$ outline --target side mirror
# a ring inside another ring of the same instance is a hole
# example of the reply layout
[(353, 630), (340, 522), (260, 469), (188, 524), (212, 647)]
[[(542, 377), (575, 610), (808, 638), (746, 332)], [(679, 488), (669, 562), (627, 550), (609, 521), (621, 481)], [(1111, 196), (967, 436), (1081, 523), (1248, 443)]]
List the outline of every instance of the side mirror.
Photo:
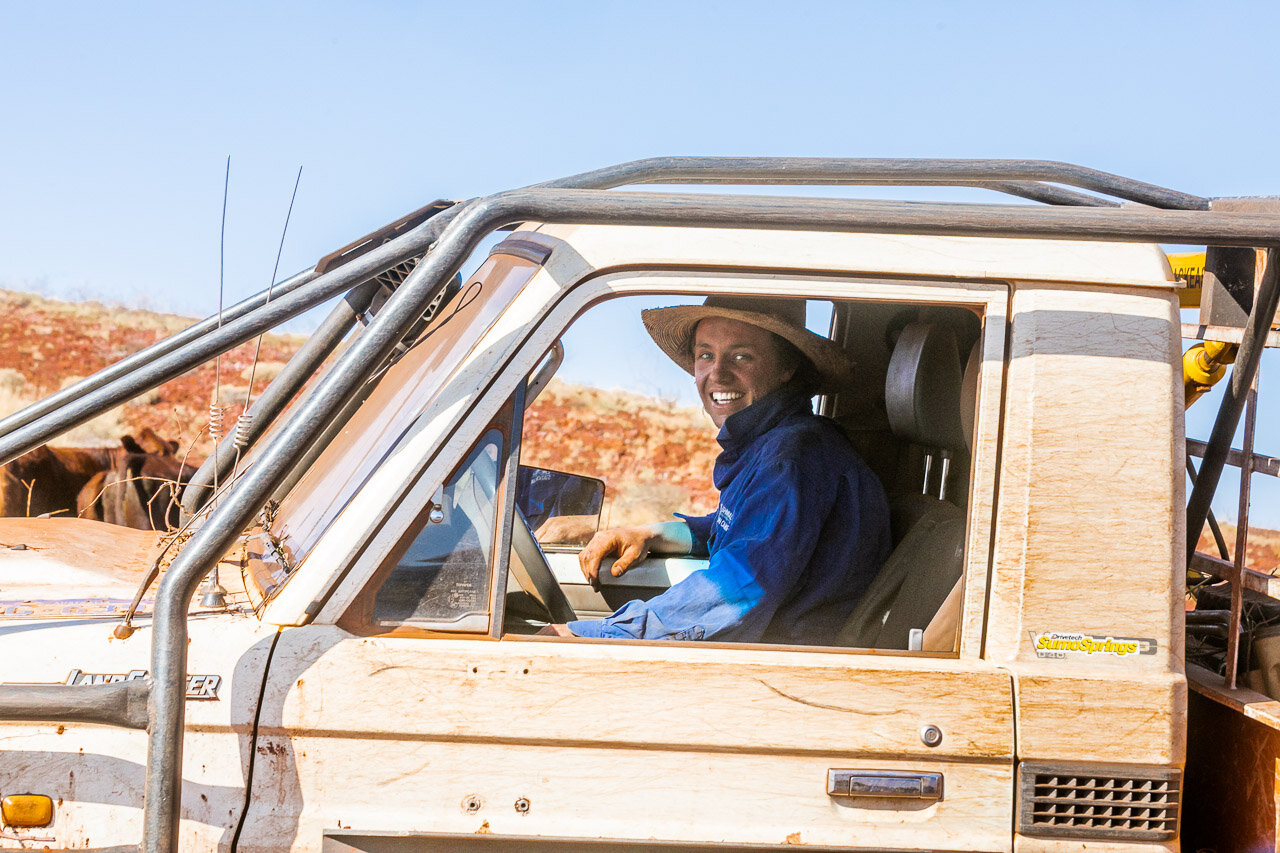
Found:
[(605, 490), (604, 482), (598, 479), (552, 470), (520, 465), (518, 469), (516, 487), (516, 504), (540, 545), (549, 550), (561, 548), (579, 548), (587, 543), (598, 528)]

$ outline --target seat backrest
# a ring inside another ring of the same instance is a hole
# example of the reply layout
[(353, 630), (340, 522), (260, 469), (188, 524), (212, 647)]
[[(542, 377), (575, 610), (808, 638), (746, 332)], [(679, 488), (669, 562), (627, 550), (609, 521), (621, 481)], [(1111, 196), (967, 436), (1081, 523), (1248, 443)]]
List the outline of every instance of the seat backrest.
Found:
[[(836, 645), (864, 648), (908, 648), (910, 629), (926, 627), (962, 573), (965, 520), (963, 511), (948, 503), (933, 498), (935, 505), (916, 519), (858, 602), (836, 639)], [(890, 502), (891, 516), (901, 497), (895, 495)]]
[[(951, 503), (917, 492), (890, 495), (890, 512), (896, 546), (835, 639), (840, 646), (907, 649), (911, 628), (925, 629), (962, 576), (966, 519), (963, 511)], [(962, 373), (955, 337), (949, 329), (935, 324), (913, 323), (905, 327), (894, 348), (886, 381), (886, 404), (895, 436), (907, 442), (962, 455), (967, 451), (969, 426), (962, 417)]]

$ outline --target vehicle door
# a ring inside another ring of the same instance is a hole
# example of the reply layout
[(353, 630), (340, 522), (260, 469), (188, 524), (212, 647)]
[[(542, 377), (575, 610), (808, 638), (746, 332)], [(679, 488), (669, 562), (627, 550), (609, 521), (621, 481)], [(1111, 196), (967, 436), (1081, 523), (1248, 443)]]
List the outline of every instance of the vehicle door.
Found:
[[(806, 274), (776, 269), (698, 271), (646, 268), (582, 273), (568, 281), (544, 270), (522, 287), (458, 371), (472, 393), (447, 399), (453, 422), (424, 405), (418, 438), (397, 446), (423, 448), (417, 462), (395, 453), (383, 458), (407, 482), (390, 511), (369, 521), (369, 535), (354, 545), (336, 538), (344, 523), (364, 511), (357, 497), (334, 524), (328, 557), (343, 564), (331, 588), (315, 595), (304, 624), (283, 630), (271, 661), (258, 730), (251, 804), (238, 849), (428, 850), (592, 848), (603, 842), (649, 850), (687, 850), (692, 845), (806, 844), (819, 849), (1010, 849), (1014, 785), (1013, 700), (1009, 676), (981, 658), (1008, 291), (1002, 283), (970, 280), (893, 279), (853, 274)], [(507, 617), (514, 540), (523, 535), (515, 494), (530, 383), (545, 356), (591, 306), (629, 295), (695, 304), (711, 292), (763, 294), (830, 302), (838, 338), (842, 318), (903, 310), (964, 309), (980, 316), (974, 428), (966, 486), (963, 572), (953, 652), (713, 643), (594, 640), (528, 635), (527, 621)], [(380, 488), (377, 472), (360, 491)]]

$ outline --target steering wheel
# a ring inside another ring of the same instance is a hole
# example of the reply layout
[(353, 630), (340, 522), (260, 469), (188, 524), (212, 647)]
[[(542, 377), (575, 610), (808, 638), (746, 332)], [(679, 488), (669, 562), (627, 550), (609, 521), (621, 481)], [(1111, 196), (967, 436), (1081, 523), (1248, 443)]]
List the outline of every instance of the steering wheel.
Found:
[(516, 507), (512, 534), (512, 549), (517, 559), (509, 561), (510, 570), (522, 590), (539, 603), (547, 612), (552, 623), (563, 623), (576, 620), (577, 616), (555, 577), (522, 512)]

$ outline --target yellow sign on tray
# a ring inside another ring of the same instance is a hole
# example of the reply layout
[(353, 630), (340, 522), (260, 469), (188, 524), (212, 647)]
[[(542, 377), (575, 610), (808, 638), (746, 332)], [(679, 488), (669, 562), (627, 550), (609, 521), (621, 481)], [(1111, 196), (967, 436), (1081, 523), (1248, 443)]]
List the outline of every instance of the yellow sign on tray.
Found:
[(1174, 273), (1183, 282), (1183, 287), (1179, 289), (1180, 306), (1184, 308), (1190, 308), (1199, 307), (1201, 298), (1206, 252), (1196, 253), (1168, 254), (1167, 257)]

